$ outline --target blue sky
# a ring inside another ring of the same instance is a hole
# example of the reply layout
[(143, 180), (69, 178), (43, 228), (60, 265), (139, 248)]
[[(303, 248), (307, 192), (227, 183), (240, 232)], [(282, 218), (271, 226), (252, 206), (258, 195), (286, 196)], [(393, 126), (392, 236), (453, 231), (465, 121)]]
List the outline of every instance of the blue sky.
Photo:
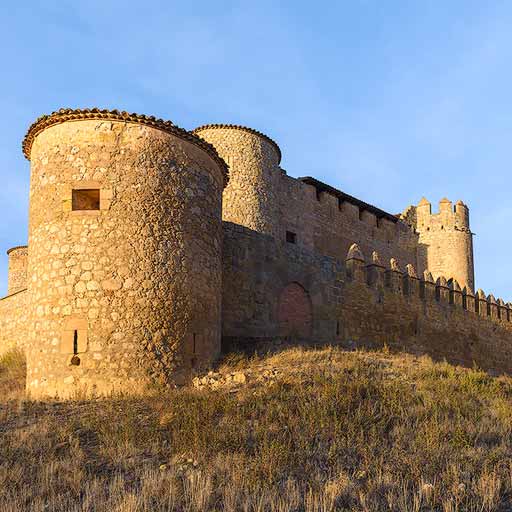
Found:
[(5, 249), (26, 242), (29, 168), (19, 146), (28, 126), (37, 116), (64, 107), (92, 107), (117, 108), (164, 117), (187, 129), (209, 122), (240, 123), (261, 130), (276, 140), (283, 151), (283, 166), (291, 176), (311, 175), (394, 214), (425, 196), (436, 206), (440, 198), (461, 199), (470, 206), (475, 249), (477, 287), (512, 301), (512, 277), (507, 256), (512, 253), (510, 183), (512, 128), (510, 93), (512, 89), (512, 2), (374, 0), (259, 2), (64, 1), (26, 2), (4, 1), (0, 7), (2, 57), (0, 151), (2, 187), (0, 191), (0, 290), (6, 291), (7, 263)]

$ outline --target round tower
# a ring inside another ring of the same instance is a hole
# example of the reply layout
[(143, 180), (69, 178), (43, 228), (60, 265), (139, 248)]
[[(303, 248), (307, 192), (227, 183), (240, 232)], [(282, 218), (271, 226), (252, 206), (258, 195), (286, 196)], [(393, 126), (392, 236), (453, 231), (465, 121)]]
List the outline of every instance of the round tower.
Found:
[(27, 286), (27, 268), (28, 246), (18, 246), (12, 248), (7, 251), (8, 259), (8, 296), (26, 288)]
[(466, 286), (474, 290), (473, 236), (469, 224), (469, 209), (462, 201), (458, 201), (454, 208), (448, 199), (442, 199), (439, 204), (439, 213), (432, 215), (431, 206), (427, 199), (422, 199), (416, 209), (417, 224), (416, 229), (419, 234), (418, 259), (422, 270), (428, 269), (435, 279), (442, 276), (448, 279), (453, 278), (464, 288)]
[(168, 121), (119, 111), (63, 109), (38, 119), (31, 127), (23, 143), (24, 153), (31, 163), (29, 227), (28, 298), (31, 310), (27, 356), (27, 389), (33, 397), (107, 394), (113, 392), (140, 393), (153, 384), (162, 385), (185, 381), (192, 367), (209, 364), (220, 352), (221, 256), (222, 225), (221, 220), (222, 191), (227, 181), (227, 167), (211, 145)]
[(212, 124), (197, 128), (192, 132), (214, 146), (220, 155), (227, 163), (229, 167), (230, 177), (229, 183), (223, 193), (223, 220), (239, 224), (261, 233), (278, 237), (279, 232), (278, 219), (278, 189), (279, 185), (281, 152), (277, 144), (267, 136), (253, 129), (235, 125)]

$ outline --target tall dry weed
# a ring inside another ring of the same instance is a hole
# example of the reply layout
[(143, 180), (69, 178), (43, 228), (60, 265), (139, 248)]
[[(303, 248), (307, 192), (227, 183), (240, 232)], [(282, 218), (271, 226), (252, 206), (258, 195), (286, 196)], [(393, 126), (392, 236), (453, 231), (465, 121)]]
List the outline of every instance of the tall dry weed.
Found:
[(391, 511), (395, 512), (512, 510), (512, 440), (511, 436), (512, 382), (509, 378), (492, 378), (477, 369), (463, 369), (421, 358), (377, 352), (346, 352), (333, 348), (312, 350), (304, 347), (252, 358), (233, 356), (220, 366), (225, 372), (278, 368), (274, 379), (233, 389), (207, 390), (183, 389), (141, 398), (117, 397), (91, 401), (35, 402), (13, 397), (13, 375), (20, 376), (23, 363), (16, 355), (0, 362), (0, 511), (89, 512), (231, 511), (264, 512)]

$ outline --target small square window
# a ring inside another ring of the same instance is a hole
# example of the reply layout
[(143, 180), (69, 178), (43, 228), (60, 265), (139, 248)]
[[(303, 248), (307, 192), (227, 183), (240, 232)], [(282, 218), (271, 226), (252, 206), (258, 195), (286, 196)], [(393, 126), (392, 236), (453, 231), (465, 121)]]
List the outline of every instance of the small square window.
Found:
[(297, 236), (296, 233), (290, 231), (286, 231), (286, 242), (293, 244), (296, 244), (297, 240)]
[(100, 210), (100, 189), (73, 189), (72, 192), (72, 211), (91, 210)]

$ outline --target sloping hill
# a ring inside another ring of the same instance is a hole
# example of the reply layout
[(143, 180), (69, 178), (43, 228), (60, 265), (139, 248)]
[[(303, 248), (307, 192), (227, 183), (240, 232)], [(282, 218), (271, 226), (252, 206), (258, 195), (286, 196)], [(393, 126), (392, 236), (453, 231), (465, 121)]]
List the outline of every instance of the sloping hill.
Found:
[(23, 369), (22, 358), (11, 354), (0, 362), (0, 427), (0, 511), (155, 511), (172, 510), (203, 511), (319, 511), (342, 510), (373, 511), (469, 511), (512, 510), (512, 379), (505, 377), (493, 378), (480, 371), (432, 363), (429, 359), (382, 352), (345, 352), (336, 348), (312, 349), (290, 349), (264, 357), (228, 356), (215, 372), (195, 380), (195, 386), (136, 399), (119, 397), (101, 400), (40, 403), (23, 400), (19, 379)]

